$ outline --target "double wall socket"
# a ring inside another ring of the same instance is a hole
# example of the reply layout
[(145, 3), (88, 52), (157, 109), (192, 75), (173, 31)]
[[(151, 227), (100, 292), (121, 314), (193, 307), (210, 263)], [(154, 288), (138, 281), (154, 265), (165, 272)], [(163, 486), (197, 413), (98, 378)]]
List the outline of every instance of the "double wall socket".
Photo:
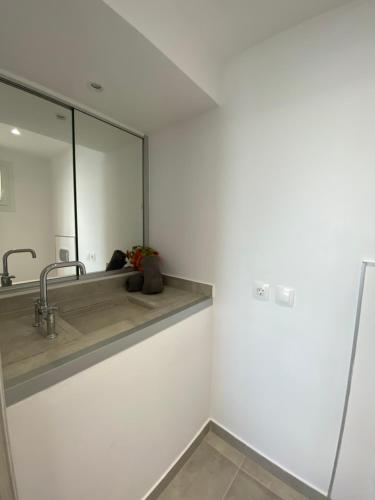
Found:
[[(294, 303), (295, 295), (295, 291), (293, 288), (282, 286), (284, 285), (278, 285), (276, 288), (275, 299), (276, 303), (288, 307), (293, 307)], [(257, 300), (266, 301), (270, 300), (270, 284), (259, 281), (254, 281), (253, 286), (253, 295)]]

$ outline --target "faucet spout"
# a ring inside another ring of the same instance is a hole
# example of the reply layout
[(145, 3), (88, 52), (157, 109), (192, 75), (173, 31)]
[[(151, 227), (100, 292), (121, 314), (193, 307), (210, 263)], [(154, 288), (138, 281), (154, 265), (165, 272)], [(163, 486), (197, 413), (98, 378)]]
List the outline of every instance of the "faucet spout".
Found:
[(53, 263), (45, 267), (42, 271), (40, 275), (40, 302), (42, 306), (48, 306), (47, 289), (47, 279), (48, 275), (51, 271), (59, 268), (74, 267), (78, 268), (83, 276), (86, 274), (86, 270), (85, 266), (82, 262), (78, 261), (71, 261), (67, 262), (63, 262)]
[(55, 330), (55, 311), (57, 308), (48, 304), (47, 287), (47, 277), (50, 272), (55, 269), (69, 267), (75, 267), (81, 271), (81, 275), (86, 275), (86, 270), (85, 265), (79, 261), (71, 261), (69, 262), (65, 262), (53, 263), (45, 267), (40, 274), (40, 297), (35, 304), (35, 319), (34, 326), (41, 326), (43, 320), (45, 320), (47, 327), (47, 338), (52, 339), (56, 338), (57, 334)]
[(10, 275), (8, 269), (8, 257), (13, 254), (20, 253), (30, 253), (34, 259), (35, 257), (36, 259), (36, 253), (34, 249), (29, 248), (25, 248), (23, 249), (15, 249), (9, 250), (5, 252), (2, 258), (3, 268), (3, 272), (1, 275), (1, 286), (11, 286), (12, 284), (12, 280), (15, 276)]

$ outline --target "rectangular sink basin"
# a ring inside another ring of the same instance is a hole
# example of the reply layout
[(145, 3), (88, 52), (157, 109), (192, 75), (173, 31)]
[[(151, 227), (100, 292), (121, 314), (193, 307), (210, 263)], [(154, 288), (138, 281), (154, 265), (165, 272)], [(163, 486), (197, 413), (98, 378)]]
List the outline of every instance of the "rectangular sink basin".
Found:
[(82, 305), (78, 307), (76, 305), (72, 307), (68, 304), (63, 304), (59, 309), (59, 316), (82, 334), (88, 334), (108, 328), (121, 330), (135, 326), (141, 321), (144, 321), (145, 315), (154, 308), (150, 305), (139, 300), (124, 294), (124, 295), (106, 300), (105, 299), (92, 303)]
[(10, 313), (2, 315), (0, 327), (1, 349), (2, 359), (7, 378), (11, 375), (20, 373), (15, 369), (10, 368), (10, 364), (15, 368), (17, 363), (22, 363), (25, 370), (34, 368), (40, 364), (48, 364), (64, 354), (68, 355), (78, 349), (95, 343), (133, 328), (143, 321), (150, 319), (150, 315), (155, 315), (155, 308), (144, 300), (123, 293), (119, 294), (113, 294), (108, 298), (101, 296), (91, 296), (65, 300), (57, 304), (59, 308), (56, 312), (56, 326), (57, 338), (52, 341), (47, 340), (42, 329), (33, 327), (34, 317), (32, 310)]

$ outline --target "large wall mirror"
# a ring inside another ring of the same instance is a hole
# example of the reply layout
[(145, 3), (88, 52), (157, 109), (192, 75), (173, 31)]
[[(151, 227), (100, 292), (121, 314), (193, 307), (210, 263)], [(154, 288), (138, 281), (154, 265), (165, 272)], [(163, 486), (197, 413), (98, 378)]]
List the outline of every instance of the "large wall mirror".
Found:
[(143, 196), (142, 139), (83, 113), (75, 110), (76, 170), (77, 185), (78, 251), (80, 260), (86, 265), (87, 272), (105, 271), (114, 251), (118, 249), (123, 251), (143, 242)]
[[(7, 259), (9, 273), (15, 276), (12, 283), (21, 283), (33, 281), (38, 279), (42, 268), (52, 262), (60, 260), (60, 248), (66, 248), (70, 257), (75, 258), (75, 236), (73, 160), (72, 151), (72, 111), (68, 109), (6, 84), (0, 82), (0, 174), (1, 178), (0, 197), (0, 258), (9, 250), (28, 249), (35, 251), (35, 257), (30, 253), (13, 253)], [(61, 179), (61, 165), (67, 165), (67, 178)], [(69, 273), (76, 272), (70, 268)]]
[[(0, 259), (10, 250), (30, 250), (11, 254), (0, 262), (3, 267), (5, 259), (13, 286), (38, 280), (42, 269), (50, 263), (80, 259), (85, 264), (88, 273), (105, 271), (114, 251), (125, 250), (143, 242), (143, 139), (120, 128), (89, 115), (4, 82), (0, 82)], [(50, 279), (75, 275), (75, 269), (63, 268), (50, 274)], [(10, 290), (4, 281), (1, 290)]]

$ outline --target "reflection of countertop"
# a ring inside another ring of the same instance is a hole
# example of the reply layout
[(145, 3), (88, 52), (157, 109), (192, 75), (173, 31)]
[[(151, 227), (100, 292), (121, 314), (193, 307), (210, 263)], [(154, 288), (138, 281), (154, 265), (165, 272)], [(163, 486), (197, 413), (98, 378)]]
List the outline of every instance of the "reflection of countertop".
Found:
[(49, 290), (49, 302), (59, 305), (56, 317), (56, 330), (59, 336), (54, 340), (50, 341), (45, 338), (41, 329), (33, 327), (33, 301), (36, 297), (36, 293), (16, 294), (10, 298), (0, 298), (0, 349), (2, 357), (7, 403), (11, 404), (70, 376), (96, 363), (149, 337), (212, 303), (212, 290), (210, 286), (170, 277), (165, 277), (165, 286), (162, 294), (152, 295), (144, 295), (140, 293), (127, 293), (124, 287), (125, 276), (116, 276), (109, 279), (94, 281), (82, 281)]

